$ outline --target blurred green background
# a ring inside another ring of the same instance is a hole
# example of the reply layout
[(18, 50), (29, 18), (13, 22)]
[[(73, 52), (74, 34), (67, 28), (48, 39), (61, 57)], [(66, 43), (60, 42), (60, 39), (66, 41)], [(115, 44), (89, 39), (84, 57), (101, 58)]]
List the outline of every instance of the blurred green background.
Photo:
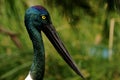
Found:
[[(24, 18), (25, 10), (29, 7), (35, 5), (43, 5), (49, 12), (51, 16), (52, 21), (60, 37), (63, 41), (65, 45), (81, 71), (87, 80), (120, 80), (120, 41), (120, 14), (119, 16), (120, 10), (120, 0), (82, 0), (84, 1), (76, 0), (0, 0), (0, 80), (24, 80), (24, 79), (27, 75), (31, 65), (33, 56), (33, 50), (32, 45), (27, 32), (24, 25)], [(44, 80), (81, 80), (81, 78), (72, 71), (68, 66), (61, 58), (48, 40), (45, 36), (43, 33), (43, 35), (45, 48), (46, 62), (45, 73)]]

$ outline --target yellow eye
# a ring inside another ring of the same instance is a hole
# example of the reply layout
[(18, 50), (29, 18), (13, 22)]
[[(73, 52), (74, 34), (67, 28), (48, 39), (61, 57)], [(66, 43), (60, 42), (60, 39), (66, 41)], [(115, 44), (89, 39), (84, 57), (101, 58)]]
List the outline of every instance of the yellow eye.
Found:
[(42, 19), (46, 19), (46, 15), (45, 17), (43, 14)]

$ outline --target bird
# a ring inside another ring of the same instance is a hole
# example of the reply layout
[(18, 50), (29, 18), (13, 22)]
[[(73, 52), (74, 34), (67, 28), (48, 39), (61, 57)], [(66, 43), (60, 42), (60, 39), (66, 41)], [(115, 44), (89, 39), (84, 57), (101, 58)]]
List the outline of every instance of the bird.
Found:
[(65, 47), (58, 34), (55, 28), (52, 23), (51, 18), (48, 11), (47, 10), (47, 9), (40, 5), (35, 5), (30, 7), (26, 10), (25, 14), (24, 21), (26, 29), (28, 33), (33, 46), (34, 54), (32, 64), (29, 72), (27, 78), (26, 76), (25, 80), (43, 80), (44, 76), (45, 66), (45, 53), (43, 41), (42, 37), (42, 33), (40, 32), (43, 32), (47, 37), (51, 43), (60, 55), (64, 60), (73, 70), (74, 71), (80, 76), (81, 76), (81, 78), (85, 79), (83, 75), (81, 73), (77, 67), (75, 63), (72, 59), (68, 51)]

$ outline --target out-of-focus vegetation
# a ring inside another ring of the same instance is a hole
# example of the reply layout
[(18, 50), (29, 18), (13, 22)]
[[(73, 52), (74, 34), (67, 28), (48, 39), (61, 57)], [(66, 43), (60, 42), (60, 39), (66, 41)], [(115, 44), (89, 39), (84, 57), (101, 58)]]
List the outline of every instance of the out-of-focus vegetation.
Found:
[[(88, 80), (120, 80), (120, 57), (119, 59), (120, 53), (120, 30), (119, 32), (120, 26), (120, 11), (119, 13), (120, 7), (120, 0), (82, 0), (84, 1), (76, 0), (0, 0), (0, 80), (24, 80), (24, 79), (27, 75), (30, 68), (32, 62), (33, 54), (32, 45), (24, 25), (24, 16), (25, 10), (29, 7), (33, 5), (42, 5), (47, 8), (47, 9), (50, 13), (52, 20), (52, 21), (60, 36), (75, 61), (83, 74), (86, 78)], [(46, 56), (46, 65), (45, 76), (44, 80), (81, 80), (81, 78), (72, 71), (60, 57), (52, 46), (47, 39), (43, 34)], [(111, 25), (115, 26), (114, 27), (114, 34), (112, 40), (113, 38), (113, 43), (109, 42), (110, 38), (111, 35), (109, 35), (110, 31), (109, 30)], [(112, 55), (108, 55), (110, 50), (112, 50)], [(111, 47), (108, 45), (113, 44)]]

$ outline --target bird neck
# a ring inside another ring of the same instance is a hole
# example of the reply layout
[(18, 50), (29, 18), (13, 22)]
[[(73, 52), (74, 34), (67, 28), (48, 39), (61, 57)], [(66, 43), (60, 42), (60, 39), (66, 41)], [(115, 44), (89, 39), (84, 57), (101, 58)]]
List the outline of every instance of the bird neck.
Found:
[(31, 38), (34, 50), (34, 55), (33, 62), (31, 67), (30, 74), (33, 79), (34, 80), (42, 80), (44, 75), (45, 65), (45, 60), (44, 47), (42, 37), (41, 32), (38, 32), (34, 26), (30, 26), (26, 29), (28, 29), (28, 31), (30, 38)]

